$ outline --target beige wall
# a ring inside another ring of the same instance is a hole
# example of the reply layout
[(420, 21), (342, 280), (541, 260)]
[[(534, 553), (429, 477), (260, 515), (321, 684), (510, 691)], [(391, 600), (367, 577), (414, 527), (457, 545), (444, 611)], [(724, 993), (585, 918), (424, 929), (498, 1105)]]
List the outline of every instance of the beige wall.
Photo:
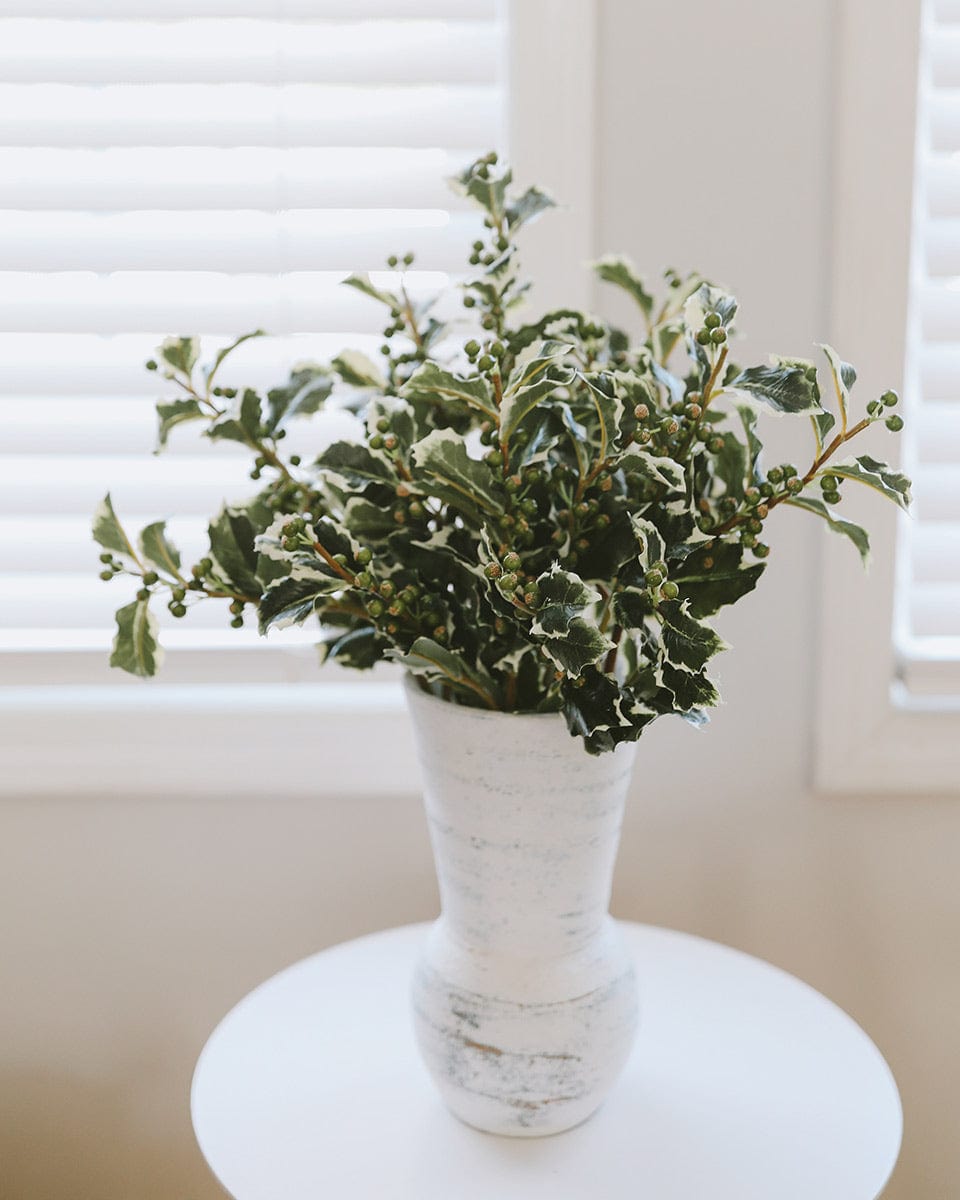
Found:
[[(193, 1063), (208, 1032), (227, 1008), (260, 979), (303, 954), (360, 932), (433, 915), (436, 899), (426, 838), (416, 801), (322, 802), (212, 798), (143, 801), (132, 779), (128, 801), (0, 801), (0, 1192), (5, 1200), (212, 1199), (220, 1194), (193, 1147), (186, 1102)], [(809, 794), (819, 531), (785, 514), (764, 588), (725, 620), (723, 631), (734, 647), (720, 668), (726, 703), (705, 732), (663, 722), (646, 735), (614, 891), (618, 914), (698, 932), (768, 958), (829, 994), (859, 1020), (888, 1055), (903, 1091), (907, 1137), (890, 1200), (946, 1200), (960, 1194), (960, 1021), (960, 892), (956, 879), (960, 800), (826, 800)], [(833, 5), (826, 0), (800, 5), (749, 0), (671, 5), (602, 0), (598, 247), (625, 250), (647, 268), (697, 266), (724, 281), (740, 295), (750, 347), (802, 353), (828, 333), (830, 155)], [(723, 45), (750, 47), (722, 65)]]

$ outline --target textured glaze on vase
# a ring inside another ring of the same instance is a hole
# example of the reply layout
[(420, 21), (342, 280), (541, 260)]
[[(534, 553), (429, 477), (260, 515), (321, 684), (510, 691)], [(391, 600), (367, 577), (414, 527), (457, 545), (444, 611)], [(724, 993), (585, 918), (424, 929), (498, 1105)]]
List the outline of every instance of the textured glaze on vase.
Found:
[(589, 756), (558, 715), (512, 715), (462, 707), (429, 696), (408, 679), (407, 690), (423, 772), (424, 798), (440, 888), (442, 913), (432, 929), (414, 979), (414, 1022), (421, 1053), (448, 1107), (467, 1124), (492, 1133), (522, 1136), (552, 1135), (581, 1123), (600, 1105), (629, 1055), (639, 1015), (633, 968), (608, 909), (613, 869), (636, 746), (628, 745), (600, 757)]

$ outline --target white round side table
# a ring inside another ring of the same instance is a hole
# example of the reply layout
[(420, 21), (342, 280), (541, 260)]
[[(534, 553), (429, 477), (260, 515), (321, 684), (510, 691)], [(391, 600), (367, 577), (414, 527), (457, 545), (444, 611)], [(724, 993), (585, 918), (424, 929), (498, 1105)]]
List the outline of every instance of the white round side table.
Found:
[(236, 1200), (637, 1200), (877, 1200), (897, 1160), (903, 1124), (898, 1092), (888, 1066), (866, 1034), (841, 1010), (803, 983), (766, 963), (723, 946), (677, 932), (627, 923), (623, 932), (635, 956), (641, 993), (641, 1028), (633, 1056), (606, 1104), (583, 1126), (549, 1139), (508, 1139), (475, 1132), (446, 1112), (417, 1056), (409, 1013), (408, 984), (426, 924), (396, 928), (334, 947), (292, 966), (254, 990), (225, 1017), (202, 1051), (193, 1081), (192, 1112), (197, 1141), (215, 1176)]

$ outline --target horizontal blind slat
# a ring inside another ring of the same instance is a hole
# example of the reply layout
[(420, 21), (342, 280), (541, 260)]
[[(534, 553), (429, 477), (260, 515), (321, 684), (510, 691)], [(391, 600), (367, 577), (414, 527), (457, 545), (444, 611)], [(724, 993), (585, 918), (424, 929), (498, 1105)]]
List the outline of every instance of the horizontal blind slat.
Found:
[(407, 146), (457, 148), (482, 144), (501, 123), (501, 92), (496, 86), (464, 85), (368, 88), (320, 84), (185, 84), (107, 85), (97, 88), (57, 84), (16, 84), (0, 83), (0, 145), (102, 146), (245, 145)]
[[(88, 211), (242, 209), (275, 211), (300, 208), (427, 208), (463, 210), (469, 206), (446, 182), (486, 147), (454, 152), (431, 148), (341, 147), (111, 147), (99, 149), (32, 147), (0, 147), (0, 208), (60, 211), (69, 206)], [(64, 179), (71, 181), (65, 192)]]
[[(23, 275), (0, 273), (0, 331), (49, 332), (102, 334), (140, 332), (164, 328), (223, 334), (260, 328), (281, 334), (323, 329), (332, 332), (372, 334), (390, 314), (381, 306), (353, 289), (343, 288), (343, 300), (323, 273), (291, 272), (284, 275), (225, 274), (214, 272), (129, 272), (100, 276), (84, 272)], [(419, 277), (430, 289), (447, 283), (445, 275), (432, 280), (426, 271)]]
[[(156, 397), (168, 389), (143, 367), (170, 328), (160, 326), (149, 332), (108, 336), (73, 333), (0, 333), (0, 394), (77, 396), (95, 393), (105, 397), (121, 395)], [(366, 334), (326, 333), (263, 338), (245, 344), (225, 363), (218, 376), (226, 385), (244, 385), (260, 388), (272, 386), (286, 379), (291, 365), (301, 361), (327, 362), (347, 345), (375, 357), (382, 339)], [(229, 337), (203, 337), (202, 345), (205, 362), (229, 341)]]
[[(493, 19), (501, 14), (501, 0), (163, 0), (162, 15), (168, 19), (203, 17), (228, 18), (274, 16), (278, 18), (314, 19), (319, 22), (334, 20), (443, 19), (447, 21)], [(25, 18), (43, 17), (74, 20), (111, 19), (137, 22), (156, 19), (162, 11), (155, 0), (0, 0), (0, 17)]]
[(170, 83), (306, 83), (383, 85), (492, 83), (500, 72), (498, 29), (492, 22), (463, 21), (452, 26), (443, 21), (313, 22), (302, 20), (200, 19), (181, 21), (92, 21), (7, 20), (0, 22), (0, 77), (7, 83), (133, 84)]
[(248, 272), (365, 271), (382, 269), (389, 254), (413, 251), (420, 269), (445, 271), (465, 267), (471, 243), (482, 231), (481, 220), (473, 214), (452, 215), (441, 210), (370, 209), (365, 211), (304, 209), (273, 213), (239, 210), (200, 212), (143, 211), (131, 213), (88, 213), (69, 211), (57, 213), (7, 212), (0, 221), (0, 287), (9, 282), (3, 272), (84, 271), (102, 273), (121, 271), (191, 271)]

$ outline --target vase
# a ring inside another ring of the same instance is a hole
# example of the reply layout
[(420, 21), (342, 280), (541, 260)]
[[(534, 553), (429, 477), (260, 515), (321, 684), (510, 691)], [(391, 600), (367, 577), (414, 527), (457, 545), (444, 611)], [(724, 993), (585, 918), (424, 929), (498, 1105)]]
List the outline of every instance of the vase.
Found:
[(637, 987), (633, 967), (608, 908), (614, 864), (636, 747), (633, 743), (598, 757), (588, 755), (559, 714), (507, 714), (460, 706), (429, 694), (408, 677), (406, 687), (422, 771), (425, 805), (441, 896), (441, 914), (430, 931), (413, 980), (414, 1029), (422, 1057), (449, 1109), (467, 1124), (490, 1133), (527, 1137), (555, 1134), (582, 1123), (600, 1106), (629, 1055), (638, 1023)]

